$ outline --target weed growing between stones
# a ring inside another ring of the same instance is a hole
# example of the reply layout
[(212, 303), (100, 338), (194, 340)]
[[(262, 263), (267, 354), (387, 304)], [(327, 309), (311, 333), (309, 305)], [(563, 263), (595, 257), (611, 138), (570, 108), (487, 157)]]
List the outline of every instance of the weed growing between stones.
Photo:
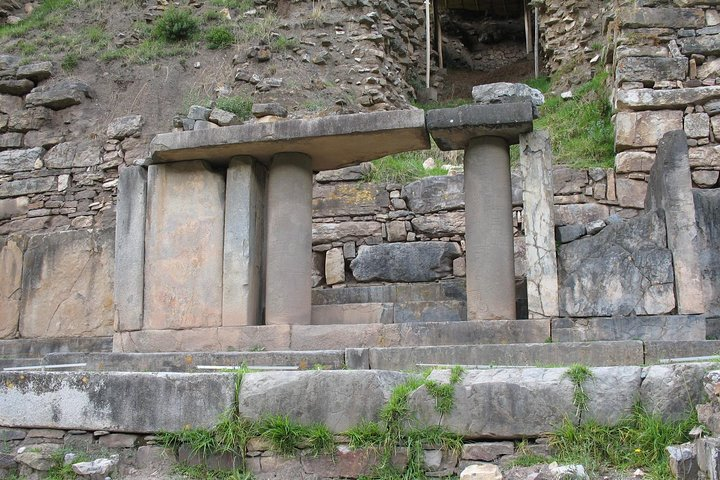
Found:
[(591, 472), (600, 472), (609, 468), (625, 470), (641, 469), (653, 479), (667, 479), (672, 478), (665, 446), (689, 442), (689, 431), (698, 424), (697, 417), (694, 411), (685, 419), (674, 422), (665, 420), (648, 412), (639, 403), (634, 406), (631, 415), (612, 426), (602, 425), (592, 420), (584, 422), (578, 426), (568, 420), (555, 432), (551, 436), (551, 445), (555, 454), (554, 458), (560, 463), (581, 463)]
[(238, 470), (230, 472), (219, 470), (209, 469), (202, 465), (197, 465), (191, 466), (178, 464), (173, 468), (173, 472), (186, 478), (190, 478), (202, 480), (251, 480), (254, 478), (252, 474), (247, 472), (243, 472)]
[(47, 473), (46, 480), (74, 480), (77, 478), (77, 474), (72, 470), (72, 463), (76, 463), (89, 461), (90, 457), (84, 453), (77, 454), (71, 463), (65, 465), (65, 455), (71, 451), (67, 449), (62, 448), (52, 453), (51, 457), (53, 461), (53, 465)]
[(569, 379), (573, 385), (573, 403), (576, 407), (577, 410), (576, 415), (579, 417), (582, 413), (588, 409), (589, 396), (587, 394), (584, 388), (585, 382), (592, 378), (593, 374), (589, 367), (581, 364), (572, 364), (566, 371), (563, 376)]
[(253, 104), (252, 99), (240, 96), (233, 96), (231, 97), (221, 97), (217, 99), (215, 106), (220, 109), (233, 113), (238, 116), (239, 119), (244, 121), (252, 117), (252, 106)]

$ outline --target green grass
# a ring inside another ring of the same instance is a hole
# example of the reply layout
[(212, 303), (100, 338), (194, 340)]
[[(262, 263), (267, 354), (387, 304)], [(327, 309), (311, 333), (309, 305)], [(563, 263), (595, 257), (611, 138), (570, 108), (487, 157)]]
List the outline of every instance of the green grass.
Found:
[(568, 165), (577, 168), (587, 168), (596, 167), (609, 168), (614, 165), (614, 128), (611, 121), (612, 109), (609, 100), (609, 90), (607, 84), (608, 73), (603, 72), (598, 74), (590, 81), (575, 90), (573, 99), (565, 100), (555, 96), (546, 96), (546, 103), (541, 109), (541, 117), (535, 121), (535, 129), (547, 129), (550, 133), (555, 163)]
[(195, 18), (190, 10), (182, 8), (171, 7), (164, 11), (162, 15), (155, 20), (155, 27), (153, 33), (156, 38), (170, 42), (174, 42), (191, 39), (199, 30), (199, 20)]
[(210, 4), (216, 6), (225, 8), (242, 10), (246, 11), (251, 9), (254, 5), (252, 0), (210, 0)]
[[(51, 458), (53, 461), (53, 465), (47, 473), (45, 478), (48, 480), (76, 480), (77, 474), (72, 469), (72, 464), (65, 465), (64, 458), (66, 454), (71, 452), (71, 450), (65, 448), (61, 448), (52, 453)], [(84, 452), (73, 452), (77, 455), (73, 463), (85, 462), (90, 460), (90, 457)]]
[(246, 120), (252, 117), (252, 106), (253, 104), (252, 99), (241, 96), (233, 96), (231, 97), (221, 97), (216, 100), (215, 106), (220, 109), (233, 113), (241, 120)]
[(296, 38), (292, 37), (287, 37), (283, 35), (280, 35), (272, 39), (270, 43), (271, 50), (275, 52), (281, 52), (287, 50), (292, 50), (300, 46), (299, 42)]
[(669, 422), (647, 412), (639, 405), (635, 405), (631, 415), (614, 426), (601, 425), (593, 421), (586, 422), (578, 426), (566, 420), (563, 424), (551, 437), (551, 446), (555, 452), (554, 459), (561, 463), (581, 463), (591, 472), (596, 473), (609, 469), (624, 470), (641, 469), (647, 473), (649, 478), (655, 480), (671, 480), (667, 454), (664, 447), (689, 441), (688, 431), (697, 424), (697, 418), (694, 412), (684, 420), (676, 422)]
[(577, 409), (577, 416), (588, 409), (589, 397), (585, 390), (584, 385), (587, 381), (593, 378), (593, 373), (587, 366), (580, 364), (574, 364), (568, 367), (563, 376), (571, 381), (573, 385), (573, 405), (575, 405)]
[(423, 163), (430, 155), (434, 158), (439, 158), (439, 155), (433, 155), (434, 149), (424, 151), (405, 152), (387, 156), (379, 159), (372, 162), (372, 168), (365, 178), (365, 181), (372, 183), (393, 183), (406, 184), (424, 177), (446, 175), (447, 171), (439, 167), (428, 169), (423, 168)]
[(56, 26), (62, 24), (69, 9), (76, 4), (74, 0), (45, 0), (35, 7), (30, 15), (17, 24), (13, 25), (7, 24), (0, 26), (0, 38), (12, 37), (17, 38), (23, 37), (32, 31), (46, 29), (51, 26)]
[(250, 472), (242, 472), (241, 470), (225, 471), (209, 469), (203, 465), (188, 466), (188, 465), (177, 464), (173, 468), (173, 473), (188, 478), (200, 480), (251, 480), (255, 477)]
[(215, 27), (211, 27), (205, 34), (205, 39), (207, 43), (207, 47), (210, 49), (222, 49), (230, 47), (235, 42), (235, 38), (228, 28), (221, 26), (217, 26)]

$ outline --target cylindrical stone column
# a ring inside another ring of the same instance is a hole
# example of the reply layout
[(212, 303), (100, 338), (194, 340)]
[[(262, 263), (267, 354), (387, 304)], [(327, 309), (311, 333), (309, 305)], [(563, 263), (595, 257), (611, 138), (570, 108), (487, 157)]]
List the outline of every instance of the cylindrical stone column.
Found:
[(512, 222), (512, 194), (509, 149), (507, 141), (498, 137), (479, 137), (471, 140), (466, 148), (464, 160), (464, 187), (465, 191), (467, 316), (468, 320), (516, 319), (515, 299), (513, 227)]
[(301, 153), (281, 153), (274, 156), (269, 169), (267, 211), (266, 287), (265, 292), (265, 324), (270, 325), (287, 325), (310, 324), (311, 320), (312, 226), (312, 167), (311, 158)]

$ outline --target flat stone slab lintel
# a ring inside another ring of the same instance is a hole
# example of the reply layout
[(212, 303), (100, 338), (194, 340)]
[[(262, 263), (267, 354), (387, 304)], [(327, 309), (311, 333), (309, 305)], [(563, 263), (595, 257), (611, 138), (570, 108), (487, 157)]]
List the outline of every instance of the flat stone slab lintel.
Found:
[(504, 138), (511, 144), (519, 143), (519, 134), (533, 131), (533, 117), (531, 101), (523, 102), (480, 105), (466, 105), (454, 108), (432, 110), (427, 112), (426, 119), (427, 128), (441, 150), (456, 150), (465, 149), (471, 139), (484, 136), (491, 136)]
[(201, 159), (213, 162), (222, 162), (239, 155), (248, 155), (267, 163), (275, 154), (290, 152), (306, 154), (312, 158), (313, 171), (329, 170), (376, 159), (390, 154), (408, 151), (428, 149), (430, 145), (425, 123), (425, 113), (421, 110), (400, 110), (395, 111), (333, 116), (309, 119), (296, 119), (265, 123), (254, 123), (203, 130), (162, 134), (156, 136), (151, 143), (151, 164)]

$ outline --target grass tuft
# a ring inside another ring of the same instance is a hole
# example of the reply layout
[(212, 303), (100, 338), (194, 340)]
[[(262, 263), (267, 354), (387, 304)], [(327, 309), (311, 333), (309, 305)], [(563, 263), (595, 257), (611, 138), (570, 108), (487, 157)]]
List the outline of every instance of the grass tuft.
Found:
[(155, 22), (154, 37), (170, 42), (175, 42), (192, 38), (199, 30), (199, 22), (189, 10), (175, 7), (169, 7)]
[(589, 367), (581, 364), (572, 364), (565, 372), (563, 376), (569, 379), (573, 385), (573, 403), (577, 409), (577, 416), (588, 409), (589, 397), (584, 389), (584, 385), (589, 379), (593, 378), (593, 374)]
[(209, 49), (221, 49), (230, 47), (235, 41), (235, 36), (225, 27), (217, 26), (209, 29), (205, 35), (206, 42)]
[(233, 113), (241, 120), (249, 120), (252, 116), (252, 107), (253, 103), (251, 99), (243, 96), (233, 96), (231, 97), (221, 97), (216, 100), (215, 106), (220, 109)]

